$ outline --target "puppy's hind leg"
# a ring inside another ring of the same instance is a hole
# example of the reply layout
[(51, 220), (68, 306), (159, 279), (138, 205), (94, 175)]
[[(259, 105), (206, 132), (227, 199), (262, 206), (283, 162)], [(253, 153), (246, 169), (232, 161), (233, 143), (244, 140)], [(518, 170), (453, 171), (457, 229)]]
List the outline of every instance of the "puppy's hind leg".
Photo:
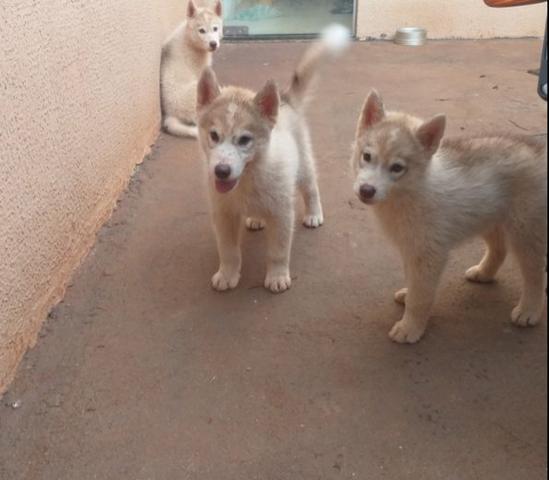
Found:
[(240, 242), (242, 227), (242, 219), (239, 214), (229, 211), (217, 211), (213, 215), (214, 219), (220, 264), (219, 270), (212, 278), (212, 285), (215, 290), (222, 291), (236, 288), (240, 280), (241, 264), (241, 255)]
[(308, 228), (319, 228), (324, 222), (323, 212), (318, 185), (316, 169), (314, 156), (308, 132), (304, 128), (303, 137), (300, 143), (300, 152), (301, 156), (298, 183), (298, 187), (303, 197), (305, 205), (305, 215), (303, 219), (303, 225)]
[(502, 227), (497, 227), (483, 235), (487, 247), (485, 255), (479, 264), (470, 268), (466, 273), (466, 277), (470, 282), (485, 283), (490, 283), (494, 281), (494, 278), (504, 261), (507, 253), (506, 244), (505, 233)]
[(517, 307), (513, 310), (511, 318), (513, 323), (518, 326), (524, 327), (537, 325), (542, 318), (546, 302), (546, 258), (547, 242), (542, 236), (546, 235), (546, 227), (538, 224), (531, 228), (516, 229), (510, 233), (510, 243), (519, 264), (523, 279), (523, 288), (521, 298)]

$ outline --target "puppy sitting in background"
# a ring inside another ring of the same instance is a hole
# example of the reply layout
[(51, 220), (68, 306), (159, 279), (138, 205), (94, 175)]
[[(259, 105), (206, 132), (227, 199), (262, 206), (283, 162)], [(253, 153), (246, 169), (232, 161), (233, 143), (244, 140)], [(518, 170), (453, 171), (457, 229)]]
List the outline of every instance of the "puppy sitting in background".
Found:
[(304, 225), (311, 228), (319, 227), (324, 221), (308, 127), (303, 115), (303, 107), (314, 76), (320, 63), (328, 56), (341, 50), (349, 43), (349, 33), (344, 27), (334, 26), (327, 30), (322, 41), (317, 43), (308, 50), (296, 70), (291, 87), (280, 97), (277, 86), (271, 81), (257, 94), (245, 89), (233, 87), (220, 88), (214, 72), (209, 68), (203, 74), (198, 86), (199, 141), (207, 164), (211, 208), (217, 239), (220, 266), (212, 281), (213, 287), (220, 291), (235, 288), (239, 282), (241, 269), (241, 257), (240, 242), (243, 224), (254, 231), (267, 227), (267, 269), (265, 287), (275, 293), (287, 291), (291, 285), (289, 264), (295, 217), (295, 194), (298, 189), (305, 199)]
[(161, 103), (163, 115), (163, 127), (170, 134), (178, 136), (197, 137), (198, 131), (196, 125), (196, 89), (198, 80), (202, 71), (212, 63), (212, 54), (219, 48), (223, 30), (222, 11), (222, 3), (218, 0), (213, 8), (197, 8), (193, 0), (189, 0), (187, 8), (187, 20), (176, 29), (164, 44), (162, 52), (161, 69)]
[(536, 325), (542, 318), (545, 306), (547, 231), (547, 172), (545, 144), (527, 136), (483, 136), (442, 140), (445, 129), (445, 117), (440, 115), (426, 121), (401, 113), (385, 113), (382, 101), (377, 92), (371, 92), (365, 104), (358, 125), (353, 161), (357, 176), (354, 188), (357, 195), (366, 205), (371, 205), (385, 231), (397, 245), (402, 256), (408, 288), (397, 292), (396, 301), (405, 305), (404, 317), (391, 330), (390, 337), (398, 343), (416, 343), (424, 334), (439, 281), (451, 249), (471, 236), (482, 235), (487, 245), (486, 254), (480, 263), (467, 271), (466, 276), (472, 282), (491, 282), (505, 259), (508, 246), (517, 258), (523, 278), (522, 296), (511, 317), (514, 324), (524, 327)]

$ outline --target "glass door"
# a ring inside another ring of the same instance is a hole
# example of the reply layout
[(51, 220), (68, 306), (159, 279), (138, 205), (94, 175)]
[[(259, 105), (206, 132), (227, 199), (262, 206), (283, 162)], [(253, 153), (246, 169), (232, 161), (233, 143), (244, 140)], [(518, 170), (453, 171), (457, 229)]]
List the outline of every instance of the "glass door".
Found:
[(342, 24), (354, 31), (355, 0), (224, 0), (225, 20), (225, 36), (229, 38), (234, 37), (272, 37), (295, 36), (311, 36), (320, 33), (325, 26), (334, 22)]

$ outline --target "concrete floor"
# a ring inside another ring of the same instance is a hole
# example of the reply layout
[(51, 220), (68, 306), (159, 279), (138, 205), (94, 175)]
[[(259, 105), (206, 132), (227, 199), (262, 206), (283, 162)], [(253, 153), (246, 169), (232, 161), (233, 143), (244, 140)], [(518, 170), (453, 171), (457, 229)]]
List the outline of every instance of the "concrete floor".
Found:
[[(538, 479), (546, 477), (546, 343), (547, 325), (525, 331), (511, 327), (508, 315), (518, 296), (519, 278), (509, 261), (495, 286), (468, 285), (462, 274), (481, 254), (481, 242), (470, 242), (454, 254), (441, 289), (430, 330), (419, 346), (405, 347), (390, 343), (386, 333), (403, 312), (392, 300), (393, 292), (404, 285), (398, 257), (384, 239), (368, 210), (353, 199), (347, 159), (360, 103), (372, 85), (384, 94), (388, 105), (422, 114), (449, 113), (451, 132), (473, 132), (483, 127), (538, 134), (545, 132), (546, 109), (535, 93), (536, 78), (525, 72), (538, 65), (539, 41), (438, 42), (416, 50), (380, 43), (356, 45), (346, 60), (329, 68), (310, 111), (328, 223), (320, 231), (297, 230), (293, 259), (294, 286), (289, 293), (276, 297), (263, 290), (263, 234), (247, 235), (243, 281), (237, 290), (228, 294), (213, 293), (208, 284), (218, 261), (206, 205), (200, 164), (194, 142), (162, 136), (152, 154), (138, 172), (114, 217), (100, 233), (96, 247), (75, 277), (65, 299), (49, 316), (37, 347), (27, 355), (0, 408), (0, 476), (2, 480), (122, 479), (279, 480), (340, 479), (505, 480)], [(272, 75), (284, 82), (305, 45), (269, 44), (225, 45), (217, 61), (221, 80), (255, 87)]]

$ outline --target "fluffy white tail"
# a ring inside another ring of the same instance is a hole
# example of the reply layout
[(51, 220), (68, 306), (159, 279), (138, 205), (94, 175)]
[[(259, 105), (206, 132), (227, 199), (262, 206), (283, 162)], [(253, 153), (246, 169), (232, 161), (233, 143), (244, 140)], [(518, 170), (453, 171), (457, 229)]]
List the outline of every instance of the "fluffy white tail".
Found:
[(349, 46), (351, 37), (350, 32), (346, 27), (338, 24), (332, 24), (325, 29), (322, 34), (321, 40), (317, 42), (310, 48), (307, 51), (297, 67), (290, 87), (285, 95), (289, 103), (295, 108), (300, 108), (306, 102), (308, 93), (318, 70), (322, 63), (332, 57), (335, 57), (342, 53)]
[(198, 138), (198, 127), (194, 125), (188, 125), (183, 123), (175, 117), (170, 116), (165, 118), (163, 122), (164, 130), (168, 133), (175, 136), (194, 138)]

